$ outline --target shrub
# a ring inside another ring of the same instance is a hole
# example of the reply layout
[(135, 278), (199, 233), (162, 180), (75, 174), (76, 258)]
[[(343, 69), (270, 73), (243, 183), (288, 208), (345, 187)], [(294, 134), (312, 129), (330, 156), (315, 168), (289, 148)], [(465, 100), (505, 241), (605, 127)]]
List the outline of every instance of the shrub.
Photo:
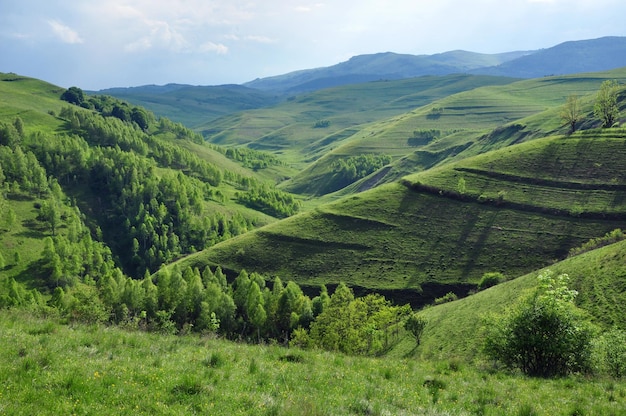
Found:
[(496, 285), (500, 283), (505, 280), (505, 276), (499, 272), (489, 272), (484, 274), (478, 284), (478, 289), (483, 290)]
[(616, 378), (622, 377), (626, 375), (626, 331), (615, 329), (605, 333), (595, 341), (595, 347), (598, 363), (601, 370)]
[(626, 233), (618, 228), (604, 235), (603, 237), (593, 238), (588, 241), (580, 246), (575, 248), (573, 248), (569, 251), (568, 256), (569, 257), (575, 256), (595, 249), (621, 241), (626, 239)]
[(330, 126), (330, 120), (324, 119), (320, 120), (318, 120), (314, 123), (313, 127), (316, 128), (326, 128)]
[(574, 372), (589, 370), (591, 351), (591, 333), (589, 325), (582, 318), (573, 305), (573, 300), (577, 292), (567, 288), (567, 275), (561, 275), (556, 278), (548, 271), (539, 276), (540, 288), (530, 297), (523, 301), (507, 314), (491, 321), (485, 340), (485, 351), (487, 355), (511, 368), (518, 368), (528, 376), (545, 377), (561, 376)]
[(434, 301), (435, 305), (439, 305), (445, 303), (454, 301), (458, 299), (458, 297), (454, 292), (450, 292), (448, 293), (442, 297), (436, 298)]

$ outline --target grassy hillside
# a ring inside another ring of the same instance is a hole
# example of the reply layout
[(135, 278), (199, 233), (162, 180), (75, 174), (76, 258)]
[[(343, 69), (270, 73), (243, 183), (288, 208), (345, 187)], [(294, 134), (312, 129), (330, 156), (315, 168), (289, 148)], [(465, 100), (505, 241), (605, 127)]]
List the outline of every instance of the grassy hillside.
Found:
[(193, 127), (231, 113), (269, 106), (276, 104), (279, 100), (275, 95), (237, 85), (205, 86), (197, 86), (174, 84), (169, 84), (164, 86), (149, 86), (125, 88), (113, 88), (99, 91), (95, 93), (110, 95), (143, 107), (159, 115), (184, 124), (189, 127)]
[(26, 132), (38, 130), (53, 131), (60, 128), (63, 121), (50, 115), (49, 112), (58, 113), (64, 104), (59, 98), (65, 89), (45, 82), (11, 73), (0, 73), (0, 120), (12, 120), (19, 116), (25, 123)]
[[(243, 269), (294, 280), (303, 285), (335, 284), (341, 281), (370, 290), (395, 290), (398, 298), (418, 303), (453, 290), (464, 294), (485, 272), (500, 271), (510, 276), (520, 275), (564, 257), (571, 247), (622, 226), (626, 209), (623, 197), (626, 189), (621, 169), (625, 141), (620, 131), (598, 132), (594, 137), (591, 133), (572, 138), (552, 137), (514, 146), (434, 170), (408, 177), (400, 183), (390, 184), (329, 204), (228, 241), (182, 260), (182, 265), (218, 264), (226, 269), (236, 271)], [(460, 177), (467, 174), (464, 192), (457, 192)], [(581, 181), (581, 177), (590, 174), (592, 168), (594, 181)], [(545, 180), (555, 169), (559, 175), (552, 181)]]
[[(144, 110), (106, 96), (87, 97), (80, 107), (60, 100), (64, 90), (44, 82), (11, 74), (0, 74), (0, 80), (0, 204), (3, 214), (0, 224), (0, 254), (4, 260), (2, 275), (41, 286), (36, 280), (49, 274), (51, 266), (40, 263), (45, 239), (71, 239), (72, 246), (87, 234), (110, 251), (102, 255), (129, 274), (140, 278), (147, 268), (153, 271), (161, 264), (294, 212), (300, 205), (294, 198), (273, 188), (274, 181), (290, 174), (289, 168), (271, 156), (252, 150), (235, 152), (213, 145), (206, 145), (196, 133), (166, 119), (156, 119)], [(97, 278), (85, 265), (75, 269), (55, 273), (71, 280), (79, 274)], [(134, 110), (146, 116), (146, 126), (142, 128), (127, 117)], [(58, 255), (78, 259), (82, 254), (93, 259), (93, 253), (78, 254), (66, 246)], [(42, 209), (44, 204), (52, 210), (47, 221)], [(70, 243), (55, 241), (58, 248)], [(113, 272), (107, 267), (96, 274)]]
[[(488, 289), (461, 300), (426, 309), (422, 313), (429, 323), (424, 333), (421, 346), (417, 352), (423, 359), (439, 359), (445, 357), (456, 357), (464, 359), (477, 359), (481, 344), (480, 329), (483, 324), (483, 318), (492, 313), (501, 313), (512, 305), (529, 290), (537, 286), (538, 270), (531, 273)], [(618, 327), (625, 330), (626, 324), (623, 318), (626, 313), (626, 287), (624, 281), (626, 274), (626, 242), (621, 242), (580, 255), (549, 266), (555, 274), (567, 273), (570, 278), (570, 287), (576, 289), (579, 293), (576, 299), (577, 305), (587, 311), (595, 322), (602, 328)], [(405, 347), (398, 347), (398, 351), (409, 348), (412, 344), (407, 340)]]
[(173, 336), (135, 332), (113, 327), (63, 325), (53, 320), (43, 320), (21, 313), (2, 311), (0, 315), (0, 366), (2, 411), (8, 414), (37, 414), (41, 415), (105, 413), (109, 415), (173, 415), (206, 414), (267, 415), (392, 414), (404, 415), (597, 414), (621, 414), (625, 409), (626, 386), (624, 382), (576, 377), (542, 381), (516, 375), (479, 370), (453, 360), (439, 362), (408, 359), (361, 358), (316, 351), (304, 351), (273, 346), (254, 346), (197, 336)]
[[(452, 160), (457, 160), (522, 141), (568, 131), (559, 118), (559, 110), (568, 95), (575, 94), (581, 97), (588, 127), (592, 126), (593, 101), (601, 83), (607, 79), (626, 79), (626, 72), (622, 69), (604, 73), (584, 74), (561, 77), (551, 77), (521, 81), (499, 86), (487, 86), (453, 94), (399, 115), (363, 126), (357, 131), (334, 146), (281, 187), (292, 192), (317, 195), (335, 191), (345, 186), (334, 179), (334, 165), (340, 160), (361, 154), (383, 154), (390, 155), (397, 161), (377, 177), (374, 183), (383, 183)], [(422, 133), (435, 131), (435, 138), (423, 138)], [(321, 182), (331, 184), (320, 189)]]
[[(476, 77), (464, 75), (452, 75), (444, 77), (422, 77), (406, 80), (373, 82), (328, 89), (312, 93), (294, 96), (286, 101), (274, 107), (244, 112), (217, 120), (197, 128), (209, 141), (221, 145), (246, 145), (252, 148), (269, 151), (279, 155), (286, 162), (299, 168), (319, 158), (347, 138), (358, 132), (361, 125), (404, 113), (448, 95), (486, 85), (498, 85), (510, 83), (514, 79), (490, 77)], [(316, 128), (316, 121), (327, 120), (329, 125)]]

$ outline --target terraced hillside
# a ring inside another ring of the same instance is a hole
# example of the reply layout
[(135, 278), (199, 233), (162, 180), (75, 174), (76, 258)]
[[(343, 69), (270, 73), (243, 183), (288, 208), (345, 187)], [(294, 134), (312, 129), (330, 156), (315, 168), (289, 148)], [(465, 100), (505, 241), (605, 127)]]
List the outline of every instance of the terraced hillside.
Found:
[[(604, 73), (582, 74), (525, 80), (498, 86), (486, 86), (453, 94), (436, 100), (405, 113), (362, 126), (357, 132), (339, 141), (320, 158), (315, 160), (299, 173), (281, 186), (291, 192), (320, 196), (326, 193), (337, 191), (346, 185), (333, 179), (336, 163), (356, 155), (369, 154), (378, 155), (383, 154), (392, 156), (394, 161), (382, 175), (385, 179), (378, 177), (375, 184), (398, 179), (400, 175), (417, 172), (448, 161), (457, 160), (503, 147), (515, 143), (549, 135), (568, 132), (559, 116), (559, 110), (569, 95), (576, 94), (580, 97), (586, 128), (593, 127), (593, 101), (601, 83), (607, 79), (626, 80), (626, 71), (621, 69)], [(433, 131), (431, 138), (423, 135)]]
[(230, 271), (247, 270), (294, 280), (303, 285), (335, 284), (341, 281), (368, 290), (389, 291), (392, 296), (418, 305), (451, 290), (464, 295), (485, 272), (500, 271), (509, 276), (516, 276), (547, 265), (565, 256), (570, 248), (622, 226), (626, 217), (626, 178), (622, 172), (626, 141), (621, 130), (589, 132), (573, 137), (550, 137), (492, 152), (435, 170), (407, 177), (400, 183), (389, 184), (335, 202), (243, 235), (186, 258), (181, 262), (194, 265), (217, 264)]
[[(363, 125), (405, 113), (452, 94), (488, 85), (500, 85), (514, 82), (512, 78), (459, 75), (450, 75), (442, 77), (427, 76), (405, 80), (372, 82), (327, 89), (311, 93), (293, 96), (276, 106), (239, 113), (209, 122), (197, 129), (212, 143), (229, 146), (244, 145), (255, 149), (273, 152), (294, 166), (301, 167), (319, 158), (347, 138), (357, 133)], [(329, 123), (316, 126), (316, 122), (325, 120)]]

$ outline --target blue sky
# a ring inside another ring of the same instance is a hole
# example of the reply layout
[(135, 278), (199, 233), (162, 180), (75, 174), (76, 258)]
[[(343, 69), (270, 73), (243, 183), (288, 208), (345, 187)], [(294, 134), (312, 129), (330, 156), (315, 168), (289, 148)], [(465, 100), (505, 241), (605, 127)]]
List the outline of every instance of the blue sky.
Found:
[(13, 72), (42, 79), (64, 87), (75, 85), (88, 90), (149, 84), (184, 83), (198, 85), (212, 85), (246, 82), (258, 77), (277, 75), (296, 70), (332, 65), (346, 60), (355, 55), (388, 51), (413, 54), (430, 54), (459, 49), (487, 53), (546, 48), (568, 40), (590, 39), (605, 36), (626, 36), (626, 2), (621, 0), (237, 0), (6, 0), (0, 3), (0, 72)]

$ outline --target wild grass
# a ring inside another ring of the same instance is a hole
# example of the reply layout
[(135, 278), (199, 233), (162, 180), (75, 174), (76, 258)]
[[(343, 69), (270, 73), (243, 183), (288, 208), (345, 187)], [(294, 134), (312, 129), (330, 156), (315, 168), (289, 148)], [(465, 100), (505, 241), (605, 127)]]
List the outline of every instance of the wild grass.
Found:
[(167, 336), (96, 326), (67, 326), (14, 311), (3, 311), (0, 315), (0, 379), (0, 411), (4, 414), (106, 414), (110, 415), (135, 414), (332, 415), (342, 414), (385, 415), (490, 415), (513, 414), (576, 414), (619, 414), (625, 410), (626, 386), (625, 382), (575, 376), (554, 380), (536, 380), (461, 363), (455, 360), (424, 361), (413, 358), (358, 358), (316, 351), (303, 351), (272, 346), (253, 346), (196, 336)]

